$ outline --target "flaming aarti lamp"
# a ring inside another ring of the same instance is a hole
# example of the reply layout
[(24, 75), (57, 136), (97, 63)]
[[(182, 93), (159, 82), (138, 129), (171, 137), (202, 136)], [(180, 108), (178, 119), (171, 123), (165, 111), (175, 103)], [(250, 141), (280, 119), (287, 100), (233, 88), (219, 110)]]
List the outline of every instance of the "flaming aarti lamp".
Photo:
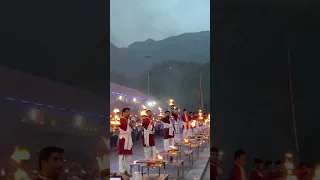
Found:
[(169, 99), (169, 102), (168, 103), (171, 109), (174, 109), (175, 107), (175, 101), (173, 99)]
[(114, 108), (113, 113), (113, 115), (111, 117), (110, 125), (113, 132), (117, 130), (117, 129), (120, 124), (120, 119), (119, 115), (120, 111), (118, 108)]

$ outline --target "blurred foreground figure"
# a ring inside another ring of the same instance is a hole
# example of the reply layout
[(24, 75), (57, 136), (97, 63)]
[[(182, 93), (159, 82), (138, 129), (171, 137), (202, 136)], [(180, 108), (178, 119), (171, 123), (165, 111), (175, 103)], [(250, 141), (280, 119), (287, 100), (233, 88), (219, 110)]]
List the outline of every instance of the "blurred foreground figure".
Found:
[(123, 108), (122, 112), (122, 116), (120, 119), (119, 132), (120, 130), (119, 139), (119, 145), (118, 149), (119, 161), (119, 172), (124, 174), (128, 174), (129, 170), (130, 161), (131, 161), (132, 152), (132, 148), (133, 144), (131, 135), (132, 133), (132, 124), (129, 120), (130, 112), (130, 108)]
[(218, 162), (219, 154), (219, 150), (217, 148), (213, 147), (210, 150), (210, 179), (213, 180), (221, 180), (222, 178), (222, 171), (220, 167), (219, 166)]
[(263, 180), (265, 179), (264, 174), (264, 162), (262, 160), (258, 159), (254, 159), (254, 167), (250, 174), (250, 179), (248, 180)]
[(246, 153), (242, 150), (237, 150), (235, 153), (235, 161), (231, 169), (229, 176), (229, 180), (246, 180), (246, 176), (245, 171), (243, 166), (245, 165), (246, 161)]
[(65, 150), (59, 147), (46, 147), (42, 149), (39, 154), (39, 158), (38, 163), (40, 172), (38, 178), (37, 176), (36, 180), (56, 180), (60, 179), (60, 176), (62, 172), (63, 168), (63, 163), (64, 159), (63, 155)]
[(155, 128), (152, 122), (151, 121), (151, 116), (152, 114), (151, 110), (147, 110), (146, 112), (147, 116), (145, 117), (143, 117), (142, 124), (143, 129), (142, 140), (144, 148), (144, 152), (146, 160), (147, 159), (156, 159), (156, 155), (155, 138), (154, 136)]

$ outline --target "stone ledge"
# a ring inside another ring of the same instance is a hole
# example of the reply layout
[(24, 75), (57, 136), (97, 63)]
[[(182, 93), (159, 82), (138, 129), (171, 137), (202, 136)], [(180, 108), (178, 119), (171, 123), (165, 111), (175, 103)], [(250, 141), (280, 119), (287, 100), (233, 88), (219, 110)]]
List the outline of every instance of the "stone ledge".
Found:
[(206, 148), (202, 151), (200, 151), (199, 159), (194, 163), (194, 167), (189, 171), (186, 177), (187, 180), (202, 180), (205, 172), (208, 167), (209, 163), (210, 152), (210, 148)]

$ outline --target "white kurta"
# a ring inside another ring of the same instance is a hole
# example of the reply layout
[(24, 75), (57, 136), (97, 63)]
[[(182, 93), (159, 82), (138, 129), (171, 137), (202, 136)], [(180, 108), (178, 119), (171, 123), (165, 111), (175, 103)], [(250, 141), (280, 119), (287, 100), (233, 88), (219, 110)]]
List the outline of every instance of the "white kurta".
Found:
[[(131, 150), (133, 145), (131, 134), (132, 130), (130, 126), (128, 121), (127, 130), (125, 131), (120, 128), (118, 129), (120, 130), (119, 139), (125, 139), (124, 148), (126, 150)], [(119, 155), (119, 172), (122, 173), (129, 173), (131, 157), (131, 155)]]

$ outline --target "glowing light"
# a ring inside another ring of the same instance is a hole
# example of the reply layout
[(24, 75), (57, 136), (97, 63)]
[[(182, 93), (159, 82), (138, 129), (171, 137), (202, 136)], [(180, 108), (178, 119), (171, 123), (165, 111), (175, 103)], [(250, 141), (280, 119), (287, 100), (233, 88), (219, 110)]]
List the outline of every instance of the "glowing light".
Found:
[(153, 101), (152, 104), (155, 105), (157, 103)]
[(169, 99), (169, 105), (172, 106), (174, 105), (174, 100), (173, 99)]
[(142, 107), (145, 111), (147, 109), (146, 106), (142, 105)]
[(163, 157), (160, 155), (158, 155), (157, 158), (159, 160), (163, 160)]
[(153, 106), (153, 103), (151, 102), (146, 103), (149, 105), (147, 106)]
[(16, 147), (15, 146), (13, 154), (11, 155), (11, 159), (20, 164), (21, 162), (21, 161), (30, 159), (30, 154), (27, 149), (23, 149)]
[(140, 115), (143, 116), (147, 116), (146, 110), (142, 110), (141, 112), (140, 110)]
[(114, 108), (113, 113), (119, 113), (121, 111), (117, 108)]
[(138, 100), (135, 98), (133, 98), (133, 102), (136, 102)]

